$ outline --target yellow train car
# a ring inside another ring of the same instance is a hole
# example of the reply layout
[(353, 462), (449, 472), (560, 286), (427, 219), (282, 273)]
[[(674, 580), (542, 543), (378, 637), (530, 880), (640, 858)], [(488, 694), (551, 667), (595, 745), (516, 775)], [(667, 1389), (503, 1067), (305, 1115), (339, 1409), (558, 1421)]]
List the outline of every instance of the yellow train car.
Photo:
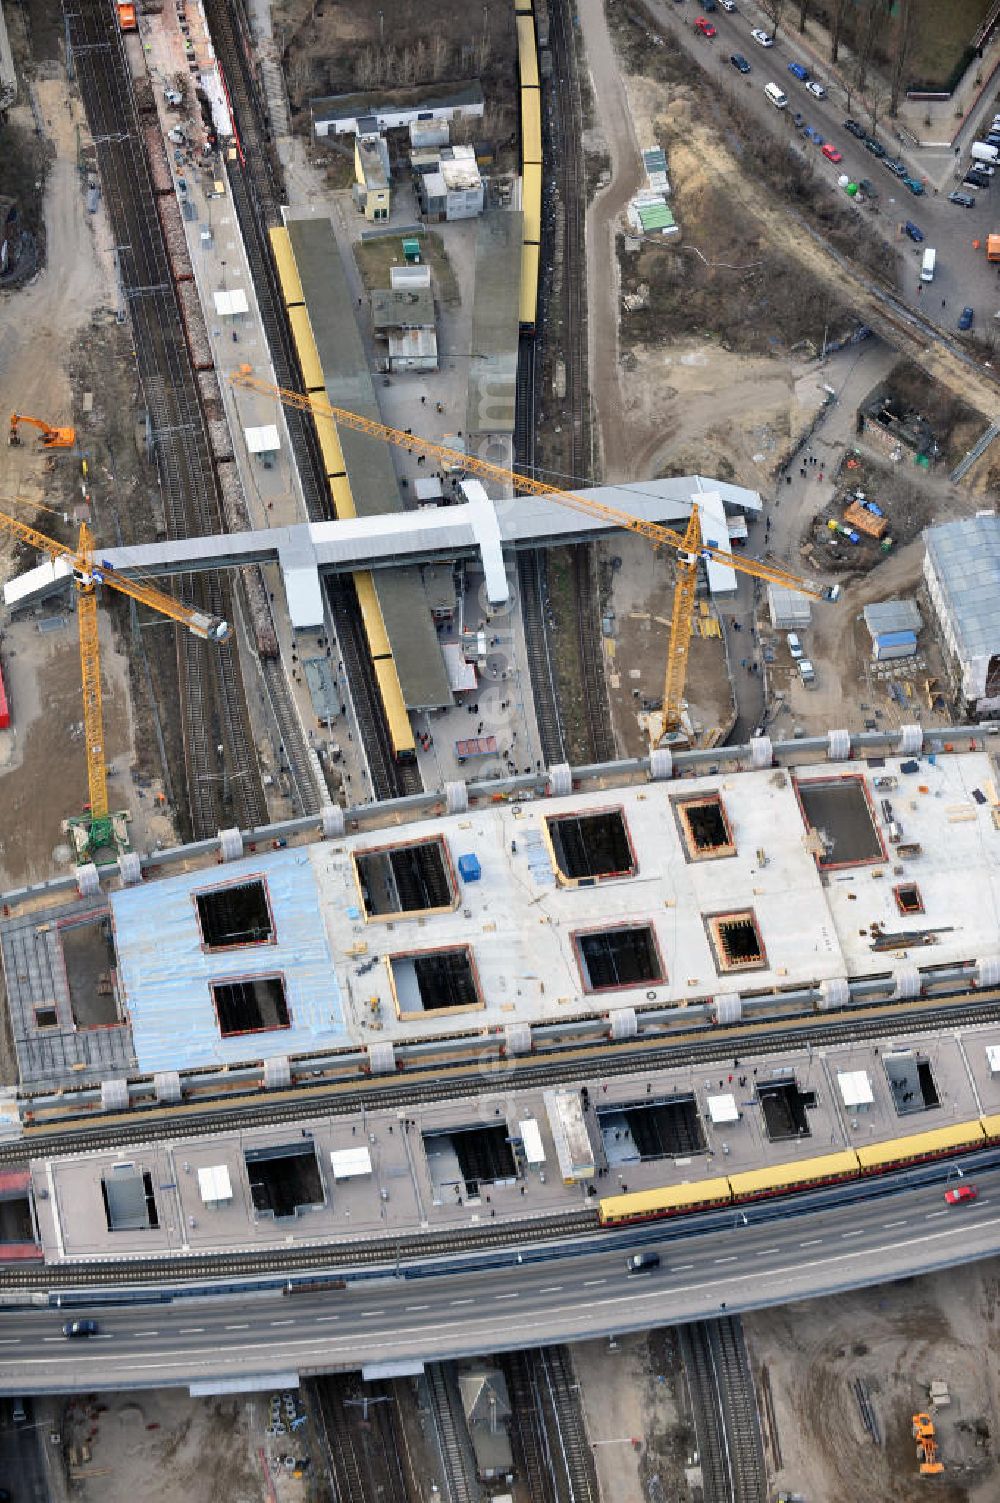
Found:
[(995, 1143), (1000, 1142), (1000, 1115), (988, 1115), (980, 1119), (981, 1125), (983, 1129), (986, 1141), (990, 1143)]
[(528, 163), (524, 166), (522, 182), (523, 239), (525, 243), (540, 243), (541, 234), (542, 167), (540, 163)]
[(515, 13), (518, 17), (523, 14), (531, 15), (533, 11), (533, 0), (515, 0)]
[(540, 258), (540, 245), (523, 244), (521, 255), (521, 274), (519, 304), (519, 322), (522, 329), (533, 329), (536, 323)]
[(602, 1199), (599, 1206), (599, 1221), (602, 1226), (617, 1225), (728, 1205), (732, 1199), (728, 1180), (724, 1176), (642, 1192), (623, 1194)]
[(318, 440), (326, 477), (331, 478), (345, 475), (346, 469), (344, 458), (336, 426), (333, 420), (327, 416), (314, 414), (313, 421)]
[(309, 392), (316, 391), (325, 401), (326, 395), (322, 367), (313, 335), (309, 318), (305, 305), (288, 308), (289, 319), (304, 381), (305, 390)]
[(415, 744), (409, 717), (403, 697), (394, 660), (390, 657), (377, 659), (374, 664), (375, 672), (390, 734), (394, 755), (398, 761), (411, 761), (415, 759)]
[(734, 1202), (784, 1193), (794, 1188), (804, 1188), (823, 1185), (859, 1176), (858, 1156), (852, 1149), (756, 1170), (739, 1172), (728, 1176)]
[(522, 88), (528, 87), (539, 88), (539, 77), (534, 22), (531, 14), (517, 14), (516, 19), (520, 83)]
[(538, 89), (524, 88), (520, 90), (521, 110), (521, 129), (522, 165), (542, 163), (542, 143), (540, 98)]
[(392, 651), (371, 572), (359, 572), (354, 574), (354, 579), (370, 654), (374, 662), (383, 658), (392, 658)]
[(284, 300), (287, 307), (303, 305), (305, 300), (287, 229), (279, 227), (269, 230), (271, 247)]
[(357, 515), (352, 491), (347, 475), (333, 477), (328, 480), (334, 512), (337, 519), (353, 518)]
[(894, 1138), (884, 1142), (862, 1146), (857, 1149), (857, 1156), (863, 1171), (869, 1173), (887, 1171), (897, 1166), (927, 1160), (984, 1145), (986, 1137), (982, 1123), (978, 1119), (922, 1133)]

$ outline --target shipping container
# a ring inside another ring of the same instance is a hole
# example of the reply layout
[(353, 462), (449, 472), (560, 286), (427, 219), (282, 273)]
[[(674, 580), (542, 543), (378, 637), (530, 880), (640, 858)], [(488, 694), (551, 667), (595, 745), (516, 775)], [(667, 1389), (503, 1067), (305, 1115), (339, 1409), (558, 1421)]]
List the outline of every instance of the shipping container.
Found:
[(917, 653), (917, 640), (916, 633), (912, 631), (883, 632), (873, 638), (873, 658), (877, 661), (883, 661), (909, 658)]

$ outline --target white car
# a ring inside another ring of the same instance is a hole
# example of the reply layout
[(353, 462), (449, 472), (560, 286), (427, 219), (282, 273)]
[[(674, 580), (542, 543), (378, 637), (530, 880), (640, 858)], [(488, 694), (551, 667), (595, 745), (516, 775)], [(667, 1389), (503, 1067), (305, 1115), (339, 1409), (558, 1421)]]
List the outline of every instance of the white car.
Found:
[(774, 39), (768, 32), (763, 29), (752, 29), (751, 34), (752, 38), (761, 46), (767, 48), (773, 47), (774, 43)]
[(723, 10), (729, 13), (735, 13), (737, 8), (735, 0), (719, 0), (719, 4)]
[(810, 80), (806, 85), (806, 90), (819, 99), (823, 99), (827, 97), (827, 92), (824, 86), (815, 80)]

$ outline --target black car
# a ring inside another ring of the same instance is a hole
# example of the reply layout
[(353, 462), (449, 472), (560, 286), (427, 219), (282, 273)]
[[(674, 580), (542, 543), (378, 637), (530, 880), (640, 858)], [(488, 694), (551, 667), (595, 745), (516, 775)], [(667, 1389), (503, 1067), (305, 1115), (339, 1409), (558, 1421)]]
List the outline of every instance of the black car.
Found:
[(742, 74), (747, 74), (751, 72), (751, 66), (747, 59), (739, 53), (731, 55), (730, 60), (731, 64)]
[(955, 191), (948, 194), (948, 201), (957, 205), (969, 208), (975, 207), (975, 198), (970, 194)]
[(79, 1319), (64, 1323), (62, 1330), (63, 1336), (69, 1338), (80, 1338), (93, 1336), (98, 1334), (98, 1323), (92, 1319)]
[(908, 176), (908, 170), (905, 163), (898, 159), (891, 159), (885, 156), (882, 160), (885, 167), (898, 178), (902, 178)]
[(989, 188), (991, 183), (991, 179), (989, 175), (978, 171), (974, 169), (970, 169), (964, 177), (963, 182), (968, 185), (981, 189)]
[(867, 134), (863, 126), (858, 122), (851, 118), (847, 118), (843, 123), (844, 128), (851, 134), (860, 140), (864, 140)]
[(861, 192), (869, 199), (877, 199), (879, 195), (877, 188), (870, 180), (864, 178), (859, 181), (858, 186)]
[(864, 147), (872, 154), (878, 158), (883, 158), (887, 155), (885, 149), (878, 141), (875, 137), (866, 135), (863, 140)]

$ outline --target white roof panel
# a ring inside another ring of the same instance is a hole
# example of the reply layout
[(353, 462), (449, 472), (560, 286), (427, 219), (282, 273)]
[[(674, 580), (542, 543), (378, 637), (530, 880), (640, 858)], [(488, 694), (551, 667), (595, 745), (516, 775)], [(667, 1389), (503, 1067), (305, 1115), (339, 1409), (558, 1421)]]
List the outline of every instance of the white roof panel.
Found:
[(986, 1056), (989, 1067), (992, 1074), (1000, 1074), (1000, 1046), (994, 1045), (986, 1046)]
[(739, 1120), (739, 1113), (734, 1096), (730, 1093), (707, 1097), (707, 1106), (711, 1120), (715, 1125), (733, 1123)]
[(199, 1188), (202, 1200), (206, 1204), (232, 1200), (232, 1187), (228, 1165), (222, 1164), (214, 1166), (202, 1167), (198, 1169)]
[(332, 1150), (330, 1156), (335, 1180), (364, 1176), (373, 1173), (370, 1152), (366, 1145), (342, 1150)]
[(519, 1128), (526, 1160), (529, 1165), (539, 1165), (546, 1163), (546, 1157), (538, 1124), (534, 1117), (520, 1121)]
[(849, 1108), (871, 1105), (874, 1099), (871, 1085), (867, 1072), (862, 1071), (838, 1072), (837, 1079), (844, 1105)]
[(280, 441), (276, 425), (270, 424), (256, 427), (247, 427), (244, 431), (248, 452), (252, 454), (276, 452), (280, 449)]
[(215, 312), (217, 316), (224, 317), (247, 313), (249, 310), (246, 292), (241, 288), (226, 290), (219, 290), (214, 293)]

